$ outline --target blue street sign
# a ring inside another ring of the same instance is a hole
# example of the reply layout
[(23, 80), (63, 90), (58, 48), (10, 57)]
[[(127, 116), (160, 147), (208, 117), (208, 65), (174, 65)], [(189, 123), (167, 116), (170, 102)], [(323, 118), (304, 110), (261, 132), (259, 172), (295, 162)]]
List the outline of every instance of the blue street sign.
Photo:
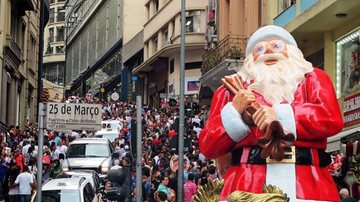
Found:
[(137, 76), (132, 76), (132, 81), (137, 81)]

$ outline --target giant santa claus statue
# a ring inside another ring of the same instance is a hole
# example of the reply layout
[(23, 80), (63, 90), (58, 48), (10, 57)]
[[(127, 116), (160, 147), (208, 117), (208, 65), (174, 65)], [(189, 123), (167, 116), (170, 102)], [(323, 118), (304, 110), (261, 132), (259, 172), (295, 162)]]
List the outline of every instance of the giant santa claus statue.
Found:
[[(255, 193), (262, 193), (262, 184), (274, 185), (283, 190), (292, 201), (340, 201), (337, 189), (333, 180), (327, 169), (327, 165), (331, 162), (331, 158), (325, 151), (327, 143), (327, 138), (341, 131), (343, 127), (343, 121), (341, 113), (331, 80), (322, 70), (313, 67), (311, 63), (305, 60), (294, 39), (287, 31), (280, 27), (271, 25), (260, 28), (250, 37), (246, 49), (246, 58), (243, 66), (237, 74), (231, 76), (234, 81), (243, 88), (236, 91), (223, 84), (214, 94), (208, 120), (200, 135), (200, 150), (207, 158), (218, 158), (231, 152), (231, 166), (224, 175), (225, 183), (220, 196), (220, 200), (226, 200), (229, 194), (238, 190)], [(268, 131), (272, 123), (279, 123), (275, 127), (276, 131), (282, 131), (283, 135)], [(250, 115), (252, 122), (245, 120), (244, 114)], [(246, 110), (253, 108), (252, 113)]]

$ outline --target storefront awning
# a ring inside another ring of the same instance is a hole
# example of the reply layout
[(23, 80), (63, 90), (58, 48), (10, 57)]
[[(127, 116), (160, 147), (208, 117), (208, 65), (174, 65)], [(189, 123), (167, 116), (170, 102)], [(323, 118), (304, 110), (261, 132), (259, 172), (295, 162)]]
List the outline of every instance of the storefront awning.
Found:
[(345, 137), (356, 132), (360, 131), (360, 127), (356, 127), (348, 130), (343, 131), (334, 136), (328, 138), (327, 141), (327, 147), (326, 152), (330, 152), (340, 150), (341, 142), (341, 138)]

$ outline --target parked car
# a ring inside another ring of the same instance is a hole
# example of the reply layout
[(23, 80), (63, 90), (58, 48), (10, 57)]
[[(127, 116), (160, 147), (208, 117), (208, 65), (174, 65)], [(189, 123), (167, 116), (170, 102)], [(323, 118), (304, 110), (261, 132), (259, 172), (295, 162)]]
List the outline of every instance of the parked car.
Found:
[(80, 169), (78, 170), (74, 170), (62, 172), (57, 178), (79, 178), (84, 177), (89, 180), (94, 189), (95, 189), (96, 193), (98, 193), (102, 187), (102, 183), (100, 177), (97, 172), (93, 170)]
[(93, 170), (100, 174), (100, 178), (105, 178), (110, 168), (113, 164), (113, 159), (118, 157), (119, 153), (115, 152), (111, 143), (108, 139), (102, 138), (79, 138), (81, 139), (76, 139), (70, 143), (67, 151), (66, 158), (63, 164), (63, 171), (67, 171), (77, 169), (88, 169)]
[[(52, 179), (48, 181), (42, 185), (42, 196), (41, 201), (44, 202), (70, 202), (68, 201), (75, 202), (97, 202), (98, 198), (89, 180), (83, 177), (79, 178), (66, 178)], [(37, 197), (33, 197), (32, 201), (33, 199)]]

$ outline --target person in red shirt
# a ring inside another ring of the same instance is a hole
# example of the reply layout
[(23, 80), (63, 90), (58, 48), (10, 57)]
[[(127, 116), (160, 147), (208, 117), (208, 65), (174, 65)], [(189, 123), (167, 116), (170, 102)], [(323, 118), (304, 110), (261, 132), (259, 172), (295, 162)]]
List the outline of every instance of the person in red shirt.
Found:
[(14, 155), (16, 164), (19, 166), (20, 166), (21, 170), (22, 171), (23, 171), (24, 159), (24, 158), (21, 151), (17, 150), (15, 150)]
[(177, 134), (175, 130), (172, 128), (174, 127), (170, 127), (169, 134), (168, 132), (169, 136), (169, 140), (173, 139), (171, 138), (173, 137)]

